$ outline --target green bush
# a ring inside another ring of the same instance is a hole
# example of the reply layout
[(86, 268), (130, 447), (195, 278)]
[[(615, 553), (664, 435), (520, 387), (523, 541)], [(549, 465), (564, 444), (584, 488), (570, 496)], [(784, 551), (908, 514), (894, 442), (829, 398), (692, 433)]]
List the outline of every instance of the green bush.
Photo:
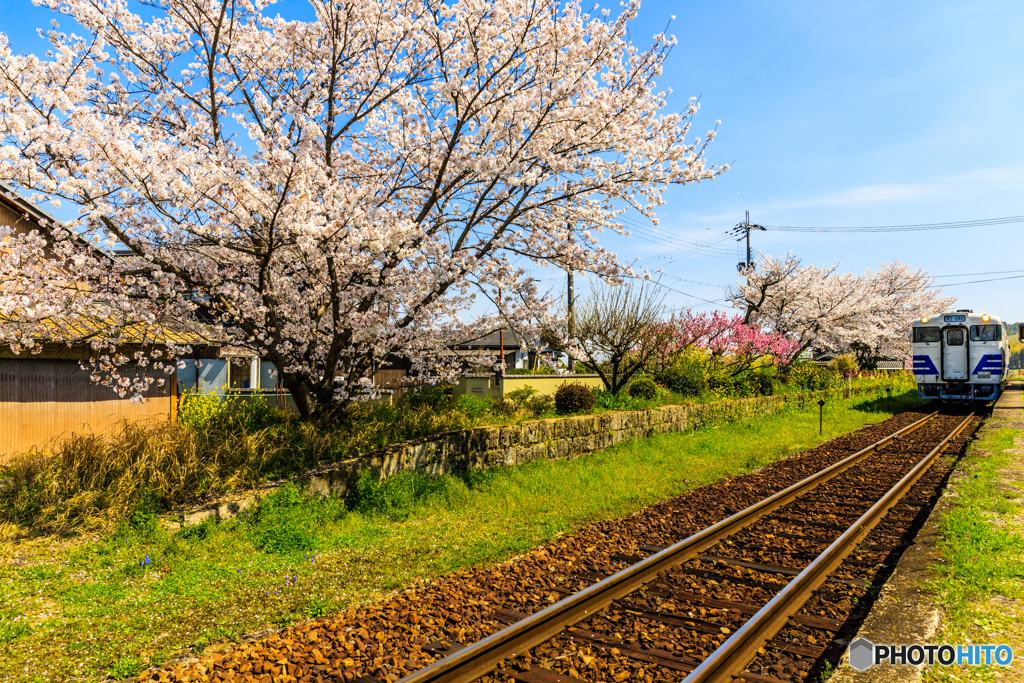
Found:
[(362, 513), (381, 515), (395, 521), (399, 521), (408, 517), (417, 505), (429, 498), (439, 499), (449, 506), (462, 499), (465, 494), (465, 489), (457, 478), (449, 477), (431, 477), (420, 471), (403, 471), (388, 478), (382, 482), (377, 475), (365, 470), (347, 495), (345, 503), (348, 509)]
[(842, 374), (848, 371), (851, 373), (856, 373), (859, 369), (855, 354), (843, 354), (834, 359), (830, 365), (833, 370)]
[(554, 411), (555, 407), (554, 396), (547, 394), (530, 397), (524, 404), (525, 409), (529, 411), (535, 416), (541, 416), (547, 413)]
[(397, 404), (415, 408), (443, 409), (449, 406), (451, 402), (450, 397), (443, 387), (437, 385), (433, 386), (427, 385), (418, 388), (414, 391), (406, 393), (400, 398)]
[(182, 424), (196, 429), (226, 433), (254, 432), (285, 420), (285, 416), (280, 412), (270, 407), (262, 395), (251, 396), (243, 395), (236, 392), (222, 394), (188, 391), (182, 398), (178, 411), (178, 421)]
[(798, 388), (810, 391), (827, 390), (833, 390), (841, 387), (843, 378), (839, 373), (828, 367), (804, 363), (792, 366), (788, 373), (788, 383)]
[(629, 395), (628, 392), (620, 392), (615, 394), (603, 389), (595, 392), (595, 407), (604, 410), (640, 410), (650, 407), (650, 399), (635, 398)]
[(480, 397), (467, 394), (460, 395), (455, 403), (456, 409), (464, 414), (472, 420), (479, 420), (490, 412), (492, 405), (489, 401)]
[(700, 395), (708, 389), (707, 379), (699, 368), (691, 366), (671, 366), (655, 374), (654, 381), (680, 396), (689, 397), (695, 397)]
[(734, 378), (733, 384), (734, 392), (737, 396), (746, 397), (767, 396), (774, 394), (774, 382), (772, 377), (768, 374), (764, 372), (748, 372)]
[(560, 385), (555, 392), (554, 401), (556, 411), (561, 414), (587, 412), (593, 409), (596, 399), (594, 391), (589, 387), (580, 383), (573, 382)]
[(761, 396), (769, 396), (774, 394), (775, 388), (774, 380), (772, 376), (764, 372), (756, 372), (748, 375), (751, 383), (755, 388), (756, 395)]
[(306, 495), (293, 484), (287, 483), (263, 498), (257, 507), (251, 533), (254, 545), (259, 549), (269, 553), (284, 554), (318, 549), (321, 544), (319, 530), (325, 516), (336, 517), (343, 511), (333, 499), (318, 500)]
[(654, 380), (646, 377), (642, 377), (636, 379), (631, 382), (628, 388), (629, 395), (634, 398), (648, 399), (649, 400), (658, 397), (658, 387)]

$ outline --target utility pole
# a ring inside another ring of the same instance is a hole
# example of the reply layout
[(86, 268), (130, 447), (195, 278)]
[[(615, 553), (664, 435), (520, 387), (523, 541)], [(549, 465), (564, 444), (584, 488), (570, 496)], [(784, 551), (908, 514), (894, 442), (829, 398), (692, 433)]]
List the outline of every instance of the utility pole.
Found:
[[(571, 345), (574, 334), (574, 276), (572, 268), (568, 268), (567, 273), (567, 299), (568, 321), (568, 341)], [(575, 362), (571, 354), (568, 354), (568, 368), (570, 372), (575, 372)]]
[(750, 223), (749, 211), (745, 211), (745, 222), (735, 227), (735, 233), (741, 235), (736, 241), (746, 240), (746, 261), (738, 265), (738, 270), (753, 267), (751, 250), (750, 233), (753, 229), (764, 231), (767, 229), (762, 226)]
[(503, 316), (501, 316), (502, 294), (500, 286), (498, 289), (498, 301), (499, 317), (502, 322), (499, 328), (500, 367), (499, 373), (502, 377), (505, 373), (505, 359), (503, 337), (503, 331), (504, 327), (503, 320)]

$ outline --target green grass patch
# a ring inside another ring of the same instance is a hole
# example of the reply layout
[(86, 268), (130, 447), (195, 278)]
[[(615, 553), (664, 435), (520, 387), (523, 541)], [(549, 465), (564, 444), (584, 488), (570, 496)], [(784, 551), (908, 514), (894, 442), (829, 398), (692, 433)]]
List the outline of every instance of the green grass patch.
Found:
[[(1005, 452), (1014, 447), (1014, 438), (1021, 432), (1008, 428), (983, 431), (978, 441), (973, 444), (963, 465), (964, 475), (955, 485), (955, 506), (941, 519), (939, 545), (946, 561), (938, 569), (939, 576), (930, 585), (945, 613), (941, 631), (935, 642), (1008, 644), (1019, 647), (1022, 634), (1020, 615), (1007, 608), (1004, 599), (1024, 599), (1024, 535), (1020, 526), (1005, 521), (1021, 513), (1022, 507), (1018, 500), (1024, 492), (1012, 483), (1002, 481), (1000, 471), (1010, 467), (1021, 468), (1024, 458)], [(926, 679), (931, 681), (994, 680), (1002, 667), (935, 667), (926, 672)]]
[[(259, 630), (333, 613), (355, 602), (378, 598), (417, 580), (438, 577), (460, 567), (497, 563), (593, 521), (619, 517), (661, 500), (730, 475), (746, 472), (889, 416), (884, 398), (855, 398), (826, 405), (823, 436), (818, 435), (818, 406), (703, 430), (633, 441), (571, 461), (543, 461), (433, 478), (405, 472), (381, 484), (364, 478), (347, 502), (309, 499), (288, 486), (263, 499), (257, 508), (229, 522), (187, 527), (173, 534), (152, 523), (152, 510), (143, 505), (113, 533), (69, 541), (51, 537), (6, 543), (0, 607), (0, 680), (97, 680), (161, 662), (187, 647), (194, 651)], [(912, 391), (892, 399), (893, 412), (917, 404)]]

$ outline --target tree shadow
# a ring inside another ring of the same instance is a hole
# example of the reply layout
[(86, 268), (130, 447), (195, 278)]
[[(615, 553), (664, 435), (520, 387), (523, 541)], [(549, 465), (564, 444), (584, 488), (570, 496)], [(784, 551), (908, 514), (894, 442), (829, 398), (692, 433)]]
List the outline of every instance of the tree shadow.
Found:
[(884, 394), (856, 403), (852, 407), (855, 411), (876, 413), (883, 412), (889, 412), (898, 413), (920, 407), (923, 402), (918, 398), (916, 389), (908, 389), (898, 393), (894, 391), (891, 397)]

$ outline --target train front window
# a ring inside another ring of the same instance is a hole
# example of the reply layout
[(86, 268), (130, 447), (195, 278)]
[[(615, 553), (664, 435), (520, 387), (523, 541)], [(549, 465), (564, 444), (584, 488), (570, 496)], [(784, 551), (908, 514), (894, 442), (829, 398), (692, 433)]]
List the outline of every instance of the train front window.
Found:
[(989, 342), (1001, 340), (1001, 325), (977, 325), (970, 328), (970, 337), (971, 341), (976, 341)]
[(940, 341), (940, 328), (936, 327), (915, 327), (913, 330), (913, 342), (936, 342)]
[(946, 333), (946, 344), (949, 346), (959, 346), (964, 345), (964, 339), (965, 337), (963, 329), (948, 329)]

